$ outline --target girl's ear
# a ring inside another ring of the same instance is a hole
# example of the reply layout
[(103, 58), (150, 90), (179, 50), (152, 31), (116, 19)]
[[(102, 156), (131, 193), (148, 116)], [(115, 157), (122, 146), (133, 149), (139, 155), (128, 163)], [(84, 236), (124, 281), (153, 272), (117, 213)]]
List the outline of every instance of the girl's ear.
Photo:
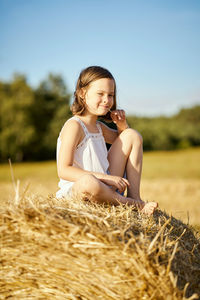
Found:
[(81, 98), (84, 100), (86, 92), (86, 89), (85, 88), (81, 88), (79, 92), (80, 99)]

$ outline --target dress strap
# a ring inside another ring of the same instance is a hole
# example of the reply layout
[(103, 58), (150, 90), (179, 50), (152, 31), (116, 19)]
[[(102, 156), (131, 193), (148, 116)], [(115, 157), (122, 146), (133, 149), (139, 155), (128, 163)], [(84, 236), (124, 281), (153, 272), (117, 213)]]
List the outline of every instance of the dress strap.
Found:
[(78, 117), (74, 116), (70, 119), (74, 119), (77, 120), (82, 127), (86, 136), (90, 135), (89, 134), (89, 133), (85, 125)]
[(99, 122), (97, 122), (97, 127), (99, 131), (100, 134), (102, 134), (102, 131), (101, 126)]

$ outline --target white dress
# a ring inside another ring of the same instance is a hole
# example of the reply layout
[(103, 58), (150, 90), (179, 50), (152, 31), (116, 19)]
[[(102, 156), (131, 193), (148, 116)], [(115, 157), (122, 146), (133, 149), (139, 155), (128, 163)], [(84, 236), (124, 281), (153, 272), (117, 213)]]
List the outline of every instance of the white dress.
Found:
[[(67, 122), (73, 119), (80, 123), (84, 131), (85, 135), (84, 139), (81, 142), (77, 147), (75, 151), (74, 156), (73, 166), (81, 168), (85, 170), (94, 172), (107, 173), (109, 164), (107, 157), (107, 150), (105, 142), (99, 122), (97, 122), (97, 127), (100, 133), (89, 133), (85, 125), (78, 117), (74, 116), (74, 117), (70, 118)], [(60, 178), (59, 184), (58, 185), (60, 189), (57, 191), (56, 196), (57, 198), (61, 198), (69, 195), (70, 189), (74, 183)], [(61, 141), (60, 134), (57, 141), (57, 164), (58, 162), (59, 153), (62, 141)]]

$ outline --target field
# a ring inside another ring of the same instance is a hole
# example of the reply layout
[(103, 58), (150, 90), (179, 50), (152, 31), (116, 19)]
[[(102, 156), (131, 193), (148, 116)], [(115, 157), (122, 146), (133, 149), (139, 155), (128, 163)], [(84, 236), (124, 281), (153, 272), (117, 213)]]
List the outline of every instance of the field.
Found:
[(198, 202), (200, 198), (200, 149), (196, 149), (174, 152), (161, 152), (145, 153), (141, 188), (143, 200), (154, 200), (158, 202), (160, 207), (151, 217), (145, 216), (127, 206), (105, 206), (81, 201), (77, 198), (58, 201), (55, 196), (58, 181), (55, 162), (13, 164), (11, 170), (9, 164), (0, 165), (0, 193), (1, 197), (0, 218), (1, 251), (0, 266), (0, 299), (29, 299), (110, 300), (158, 300), (200, 299), (200, 237), (199, 233), (200, 223), (199, 219), (200, 209)]
[[(149, 201), (157, 201), (161, 209), (181, 220), (200, 229), (200, 207), (199, 203), (200, 197), (200, 147), (195, 149), (167, 152), (156, 152), (144, 153), (143, 174), (141, 184), (141, 194), (143, 199)], [(27, 189), (27, 194), (41, 195), (46, 196), (56, 193), (58, 180), (56, 170), (56, 163), (52, 161), (53, 162), (32, 163), (14, 164), (12, 165), (15, 181), (19, 180), (20, 193)], [(0, 192), (2, 201), (12, 198), (14, 194), (14, 190), (10, 168), (9, 164), (0, 165)]]

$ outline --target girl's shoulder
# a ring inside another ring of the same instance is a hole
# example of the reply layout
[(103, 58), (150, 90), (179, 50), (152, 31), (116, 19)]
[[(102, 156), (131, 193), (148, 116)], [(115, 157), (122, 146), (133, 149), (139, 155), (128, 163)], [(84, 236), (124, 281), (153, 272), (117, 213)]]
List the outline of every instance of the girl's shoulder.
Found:
[(69, 135), (69, 134), (73, 135), (74, 134), (78, 136), (79, 136), (83, 135), (81, 134), (83, 130), (82, 131), (82, 127), (80, 123), (76, 118), (72, 117), (73, 118), (68, 119), (64, 124), (60, 132), (60, 135), (59, 135), (61, 139), (65, 136)]

